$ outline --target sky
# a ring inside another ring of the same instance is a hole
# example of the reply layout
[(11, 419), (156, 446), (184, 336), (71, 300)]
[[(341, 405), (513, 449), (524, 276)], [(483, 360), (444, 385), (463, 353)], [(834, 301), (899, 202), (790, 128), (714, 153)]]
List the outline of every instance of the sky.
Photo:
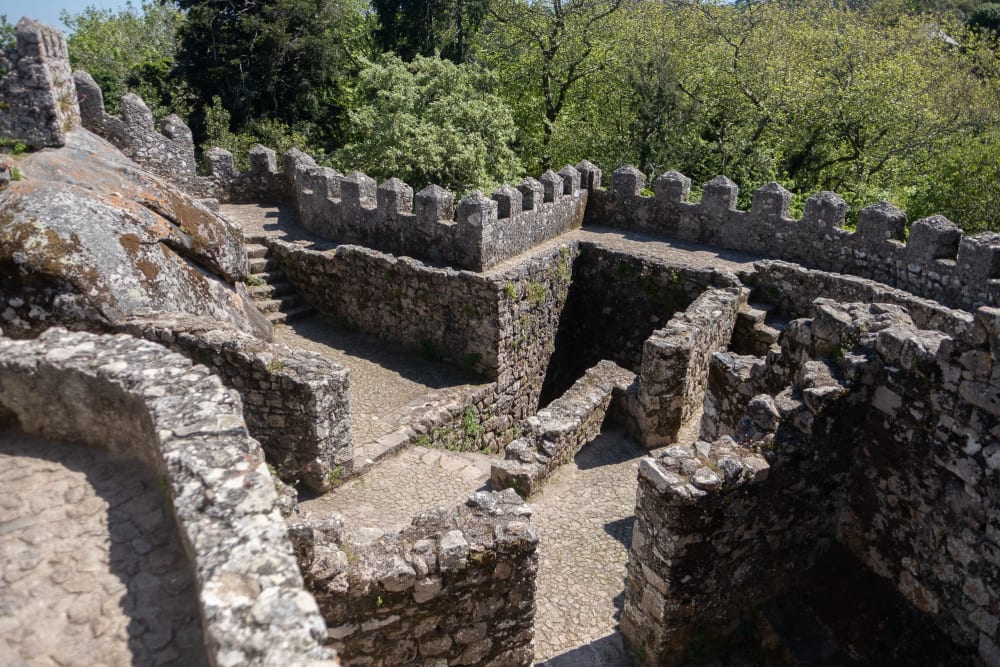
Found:
[[(10, 23), (15, 23), (24, 15), (54, 26), (66, 32), (66, 28), (59, 20), (59, 16), (63, 8), (72, 14), (80, 13), (88, 6), (94, 6), (100, 9), (107, 9), (117, 12), (125, 6), (127, 0), (0, 0), (0, 14), (5, 15)], [(133, 5), (137, 7), (141, 6), (141, 0), (134, 0)]]

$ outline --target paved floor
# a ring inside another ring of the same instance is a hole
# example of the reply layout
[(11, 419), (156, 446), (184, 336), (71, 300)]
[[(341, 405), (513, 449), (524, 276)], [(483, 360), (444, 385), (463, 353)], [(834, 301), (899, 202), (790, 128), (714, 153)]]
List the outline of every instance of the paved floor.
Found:
[[(639, 457), (645, 452), (619, 432), (606, 432), (579, 453), (572, 463), (560, 468), (531, 502), (535, 511), (532, 521), (540, 533), (536, 629), (536, 659), (543, 660), (573, 648), (550, 665), (629, 665), (616, 631), (632, 525)], [(349, 528), (374, 527), (387, 530), (405, 525), (422, 510), (462, 503), (475, 491), (488, 487), (490, 456), (414, 447), (387, 459), (361, 477), (351, 480), (331, 494), (301, 503), (302, 513), (321, 516), (331, 510), (343, 514)]]
[(377, 528), (386, 531), (408, 525), (414, 516), (422, 511), (436, 507), (461, 505), (476, 491), (486, 488), (489, 478), (491, 457), (475, 452), (454, 452), (417, 446), (404, 450), (380, 463), (365, 474), (350, 480), (336, 490), (321, 497), (301, 502), (300, 509), (306, 517), (310, 515), (321, 516), (331, 511), (342, 514), (349, 528)]
[(103, 452), (83, 446), (56, 444), (12, 432), (0, 432), (0, 631), (0, 665), (72, 666), (125, 665), (206, 665), (194, 580), (156, 478), (141, 465), (111, 458)]
[(360, 448), (384, 435), (394, 432), (406, 424), (414, 409), (474, 390), (469, 376), (457, 369), (427, 360), (418, 354), (364, 333), (347, 331), (328, 317), (315, 316), (275, 327), (274, 341), (291, 347), (313, 351), (349, 369), (351, 419), (355, 447)]

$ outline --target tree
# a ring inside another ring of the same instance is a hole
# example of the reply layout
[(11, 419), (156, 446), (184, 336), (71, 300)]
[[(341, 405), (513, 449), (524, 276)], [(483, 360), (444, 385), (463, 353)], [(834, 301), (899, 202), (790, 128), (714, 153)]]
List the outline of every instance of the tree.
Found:
[[(357, 37), (356, 25), (365, 19), (350, 4), (336, 0), (176, 0), (179, 7), (187, 12), (187, 19), (181, 29), (181, 47), (178, 54), (179, 69), (196, 93), (202, 110), (217, 95), (231, 116), (233, 131), (241, 131), (254, 120), (269, 118), (294, 127), (317, 126), (319, 134), (328, 138), (335, 133), (342, 116), (343, 75), (350, 71), (350, 42)], [(199, 116), (192, 125), (203, 134), (203, 115)]]
[(443, 57), (458, 63), (470, 60), (473, 38), (479, 30), (490, 0), (373, 0), (372, 6), (378, 18), (377, 38), (383, 51), (392, 51), (408, 62), (418, 55), (432, 56), (438, 53)]
[[(508, 70), (518, 98), (540, 102), (540, 168), (547, 169), (553, 165), (552, 142), (556, 125), (565, 107), (571, 100), (574, 86), (603, 69), (608, 51), (614, 47), (601, 32), (606, 20), (622, 6), (624, 0), (497, 0), (490, 6), (489, 15), (497, 25), (492, 32), (493, 53), (489, 55), (495, 67)], [(521, 65), (515, 69), (505, 68), (502, 61), (506, 57)]]
[(142, 96), (157, 116), (173, 112), (186, 116), (190, 97), (182, 80), (173, 74), (177, 47), (177, 31), (183, 20), (182, 14), (168, 5), (148, 0), (138, 10), (129, 2), (117, 13), (90, 5), (77, 15), (62, 11), (61, 18), (71, 31), (67, 44), (72, 67), (88, 71), (103, 90), (106, 105), (113, 111), (117, 111), (122, 96), (129, 91)]
[(478, 66), (455, 64), (437, 57), (427, 58), (418, 56), (408, 64), (393, 54), (385, 54), (362, 69), (358, 84), (359, 102), (349, 113), (349, 141), (336, 155), (336, 163), (346, 170), (359, 169), (378, 179), (400, 177), (416, 189), (435, 183), (461, 193), (477, 188), (488, 192), (519, 175), (520, 165), (510, 145), (516, 133), (509, 108), (493, 93), (495, 78)]

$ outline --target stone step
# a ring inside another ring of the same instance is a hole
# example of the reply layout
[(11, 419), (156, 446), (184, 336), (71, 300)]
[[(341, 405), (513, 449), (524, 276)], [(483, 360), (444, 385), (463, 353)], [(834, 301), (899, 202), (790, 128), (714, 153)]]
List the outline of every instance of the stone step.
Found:
[(269, 283), (251, 286), (248, 291), (255, 300), (265, 300), (279, 297), (293, 293), (294, 289), (291, 284), (284, 282)]
[(279, 311), (287, 312), (296, 308), (302, 303), (302, 299), (300, 295), (296, 293), (291, 293), (274, 298), (254, 300), (258, 309), (265, 313)]
[(265, 317), (273, 324), (282, 324), (309, 316), (315, 314), (316, 310), (311, 306), (304, 304), (290, 309), (286, 311), (277, 311), (265, 313)]
[(276, 259), (269, 257), (262, 257), (258, 258), (253, 258), (249, 260), (249, 268), (251, 274), (256, 274), (263, 273), (271, 269), (278, 267), (280, 265)]
[(285, 273), (280, 269), (273, 269), (265, 271), (250, 274), (252, 278), (258, 281), (272, 285), (285, 283)]
[(247, 243), (249, 244), (245, 244), (246, 252), (249, 259), (266, 258), (269, 252), (269, 248), (263, 245), (253, 244)]
[(244, 232), (244, 239), (245, 243), (250, 244), (262, 245), (266, 246), (267, 242), (270, 237), (267, 233), (248, 233)]

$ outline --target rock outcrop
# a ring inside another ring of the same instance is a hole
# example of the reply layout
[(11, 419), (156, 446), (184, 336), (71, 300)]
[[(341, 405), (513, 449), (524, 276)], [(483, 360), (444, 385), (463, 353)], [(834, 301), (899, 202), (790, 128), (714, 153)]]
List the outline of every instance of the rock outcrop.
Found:
[(0, 317), (7, 335), (30, 336), (58, 322), (74, 328), (102, 329), (137, 312), (149, 310), (186, 312), (210, 317), (269, 340), (271, 327), (253, 305), (241, 284), (247, 274), (247, 261), (240, 233), (188, 195), (138, 167), (111, 145), (84, 129), (68, 133), (65, 148), (41, 151), (16, 160), (21, 179), (12, 181), (0, 194)]

